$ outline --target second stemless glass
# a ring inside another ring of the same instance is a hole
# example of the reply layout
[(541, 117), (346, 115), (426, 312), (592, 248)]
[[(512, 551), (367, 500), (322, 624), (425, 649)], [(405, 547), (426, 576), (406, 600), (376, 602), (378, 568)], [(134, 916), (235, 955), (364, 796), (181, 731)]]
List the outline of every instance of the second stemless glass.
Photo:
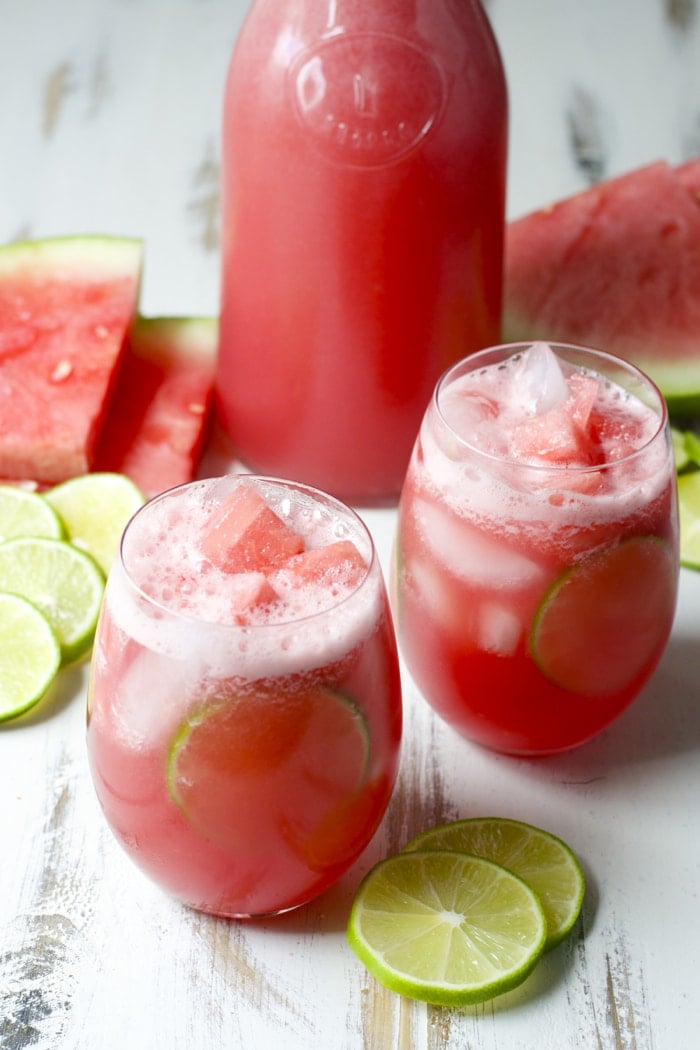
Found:
[[(538, 343), (539, 365), (519, 378), (521, 393), (517, 396), (532, 397), (518, 433), (521, 455), (513, 455), (510, 426), (500, 421), (499, 385), (513, 368), (522, 368), (527, 345), (497, 347), (466, 358), (443, 375), (426, 412), (409, 467), (400, 505), (394, 583), (396, 622), (403, 657), (417, 685), (440, 715), (469, 739), (496, 750), (526, 755), (553, 753), (580, 744), (602, 730), (637, 696), (661, 658), (672, 625), (678, 582), (678, 540), (674, 463), (665, 404), (656, 387), (632, 365), (599, 351)], [(576, 378), (571, 389), (558, 404), (551, 391), (560, 381), (551, 370), (550, 348)], [(579, 439), (584, 462), (587, 455), (586, 441), (608, 448), (608, 455), (590, 456), (584, 466), (573, 457), (573, 466), (558, 443)], [(485, 422), (497, 444), (486, 451), (479, 444), (479, 426)]]
[[(402, 723), (397, 653), (380, 566), (368, 530), (353, 512), (324, 494), (294, 483), (249, 476), (203, 480), (169, 491), (142, 507), (126, 528), (119, 557), (109, 577), (94, 649), (89, 697), (88, 752), (97, 795), (114, 834), (132, 859), (160, 886), (194, 908), (232, 918), (277, 913), (309, 901), (338, 879), (370, 841), (389, 802), (397, 770)], [(250, 563), (235, 581), (225, 560), (234, 529), (222, 510), (245, 487), (238, 546)], [(291, 537), (291, 560), (267, 576), (257, 565)], [(275, 584), (291, 601), (280, 618), (266, 613)], [(251, 528), (277, 538), (250, 554), (245, 539)], [(317, 604), (295, 606), (303, 582), (314, 583)], [(312, 557), (300, 560), (293, 554), (295, 535), (304, 536)], [(338, 582), (344, 558), (355, 566), (349, 583)], [(333, 543), (339, 555), (330, 567), (326, 551)], [(263, 497), (266, 510), (250, 525)], [(256, 614), (241, 615), (242, 602)]]

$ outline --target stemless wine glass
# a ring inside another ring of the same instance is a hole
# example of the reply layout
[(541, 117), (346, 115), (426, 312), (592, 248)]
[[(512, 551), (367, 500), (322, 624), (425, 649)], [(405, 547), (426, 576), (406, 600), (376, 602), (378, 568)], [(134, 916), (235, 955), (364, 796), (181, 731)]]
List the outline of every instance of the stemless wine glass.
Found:
[(492, 749), (526, 755), (552, 753), (578, 745), (603, 729), (637, 696), (657, 664), (669, 636), (675, 608), (679, 567), (675, 471), (665, 402), (652, 382), (630, 363), (588, 348), (538, 343), (496, 347), (472, 355), (451, 368), (438, 383), (417, 438), (400, 502), (395, 565), (394, 598), (399, 645), (417, 686), (440, 715), (466, 737)]
[(127, 853), (155, 882), (191, 907), (224, 916), (239, 917), (279, 913), (311, 900), (341, 876), (370, 841), (388, 804), (396, 776), (401, 729), (401, 705), (397, 653), (381, 571), (369, 532), (353, 511), (325, 494), (292, 482), (241, 475), (194, 482), (159, 495), (138, 511), (125, 530), (119, 556), (109, 576), (94, 648), (89, 696), (88, 751), (94, 784), (108, 824)]

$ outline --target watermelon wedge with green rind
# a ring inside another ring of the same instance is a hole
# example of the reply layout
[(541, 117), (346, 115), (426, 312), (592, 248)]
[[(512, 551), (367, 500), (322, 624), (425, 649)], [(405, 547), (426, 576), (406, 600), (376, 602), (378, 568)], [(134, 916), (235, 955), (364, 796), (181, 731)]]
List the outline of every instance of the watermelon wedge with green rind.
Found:
[(658, 384), (673, 413), (688, 414), (700, 404), (700, 166), (695, 160), (675, 169), (662, 160), (604, 182), (509, 223), (506, 240), (503, 338), (508, 342), (540, 339), (594, 346), (633, 361)]
[(96, 469), (127, 474), (147, 497), (192, 479), (201, 453), (210, 412), (218, 334), (218, 321), (211, 317), (140, 317), (135, 322), (130, 333), (117, 385), (96, 454)]
[(141, 241), (132, 238), (101, 236), (74, 236), (13, 243), (0, 248), (0, 476), (52, 484), (93, 468), (96, 442), (106, 412), (129, 329), (137, 309), (143, 254)]

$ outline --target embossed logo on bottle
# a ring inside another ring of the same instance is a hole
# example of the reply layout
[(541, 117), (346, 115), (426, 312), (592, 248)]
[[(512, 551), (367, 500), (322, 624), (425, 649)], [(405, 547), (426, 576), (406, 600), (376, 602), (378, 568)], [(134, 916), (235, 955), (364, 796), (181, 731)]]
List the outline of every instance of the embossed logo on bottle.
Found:
[(440, 111), (444, 96), (443, 80), (439, 68), (432, 58), (411, 43), (400, 38), (378, 33), (341, 33), (300, 54), (290, 70), (290, 84), (296, 109), (302, 124), (313, 137), (315, 147), (329, 160), (346, 166), (367, 167), (381, 166), (399, 159), (415, 148), (429, 133)]

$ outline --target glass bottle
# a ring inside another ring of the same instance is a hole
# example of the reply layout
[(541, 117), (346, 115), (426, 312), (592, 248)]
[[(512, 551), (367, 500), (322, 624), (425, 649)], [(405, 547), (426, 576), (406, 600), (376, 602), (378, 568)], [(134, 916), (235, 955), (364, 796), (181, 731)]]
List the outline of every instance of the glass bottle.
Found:
[(419, 423), (438, 376), (464, 354), (499, 341), (507, 142), (507, 96), (503, 69), (495, 39), (479, 0), (254, 0), (233, 52), (226, 84), (223, 119), (221, 331), (216, 395), (220, 419), (241, 461), (256, 471), (301, 480), (358, 505), (380, 505), (396, 501)]

